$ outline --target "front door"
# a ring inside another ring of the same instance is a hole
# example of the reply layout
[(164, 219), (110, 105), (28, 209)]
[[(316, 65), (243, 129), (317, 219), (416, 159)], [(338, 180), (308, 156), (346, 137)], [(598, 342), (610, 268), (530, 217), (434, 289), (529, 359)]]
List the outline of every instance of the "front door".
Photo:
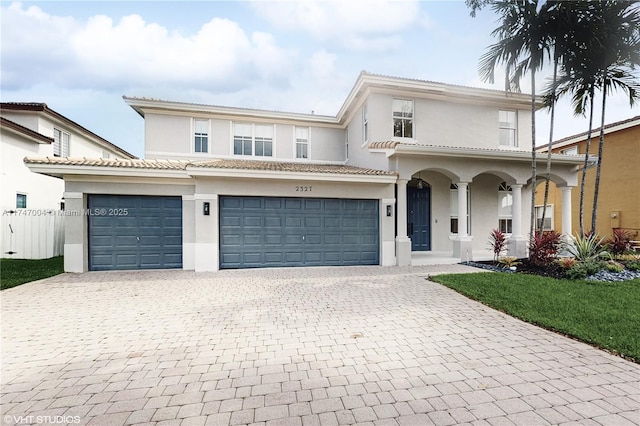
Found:
[(421, 189), (414, 187), (407, 187), (407, 228), (407, 234), (411, 239), (412, 251), (431, 251), (430, 240), (430, 187), (426, 186)]

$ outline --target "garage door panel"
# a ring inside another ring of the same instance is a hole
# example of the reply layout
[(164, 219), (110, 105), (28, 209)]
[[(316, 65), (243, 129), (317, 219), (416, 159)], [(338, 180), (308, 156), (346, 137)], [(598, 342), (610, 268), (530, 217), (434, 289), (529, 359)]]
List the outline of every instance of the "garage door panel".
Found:
[(93, 211), (99, 208), (107, 209), (107, 215), (88, 217), (89, 237), (89, 270), (150, 269), (182, 268), (182, 202), (181, 197), (107, 195), (88, 195), (88, 208)]
[[(233, 197), (220, 196), (220, 268), (238, 268), (279, 266), (379, 264), (378, 200), (344, 200), (336, 199)], [(261, 206), (262, 211), (237, 209), (244, 205)], [(231, 223), (257, 224), (259, 217), (261, 221), (261, 226), (227, 226)]]

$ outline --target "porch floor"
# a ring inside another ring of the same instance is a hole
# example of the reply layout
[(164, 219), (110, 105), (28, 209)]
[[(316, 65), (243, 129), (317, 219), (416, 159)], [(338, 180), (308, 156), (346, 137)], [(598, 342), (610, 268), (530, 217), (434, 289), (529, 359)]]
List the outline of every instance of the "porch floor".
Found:
[[(458, 264), (461, 260), (457, 257), (453, 257), (452, 252), (448, 251), (413, 251), (411, 254), (411, 262), (412, 266), (436, 265), (441, 264)], [(478, 251), (474, 251), (472, 260), (479, 261), (488, 260), (492, 260), (492, 254), (486, 250), (482, 250)]]

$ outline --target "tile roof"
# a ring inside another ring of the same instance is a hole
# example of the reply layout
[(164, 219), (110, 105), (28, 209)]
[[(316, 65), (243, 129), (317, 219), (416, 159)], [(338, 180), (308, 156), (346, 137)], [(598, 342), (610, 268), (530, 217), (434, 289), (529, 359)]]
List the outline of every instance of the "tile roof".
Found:
[(154, 160), (132, 159), (107, 159), (85, 158), (49, 157), (40, 158), (26, 157), (23, 161), (27, 164), (42, 164), (51, 165), (74, 166), (104, 167), (119, 168), (151, 169), (170, 170), (185, 170), (188, 163), (187, 161), (171, 160)]
[(484, 148), (478, 147), (469, 147), (451, 146), (430, 144), (408, 143), (403, 143), (399, 141), (380, 141), (369, 143), (368, 149), (395, 149), (400, 145), (410, 147), (421, 147), (441, 149), (465, 151), (488, 152), (503, 152), (526, 153), (530, 153), (530, 151), (515, 149)]
[[(626, 119), (608, 124), (607, 123), (604, 127), (605, 130), (615, 127), (619, 126), (636, 121), (640, 121), (640, 115)], [(587, 131), (573, 135), (554, 141), (553, 144), (556, 145), (573, 139), (578, 138), (584, 137), (585, 140), (588, 134), (588, 131)], [(598, 138), (601, 130), (599, 126), (598, 128), (592, 129), (592, 139)], [(536, 148), (539, 149), (545, 148), (549, 146), (549, 144), (544, 144)]]
[(393, 176), (395, 172), (341, 165), (325, 164), (316, 164), (252, 160), (218, 159), (194, 161), (170, 160), (147, 160), (133, 159), (129, 160), (109, 159), (77, 158), (48, 157), (43, 158), (28, 157), (23, 160), (27, 164), (98, 167), (145, 169), (172, 170), (185, 170), (189, 167), (208, 169), (229, 169), (252, 170), (288, 172), (319, 173), (362, 175), (370, 175)]
[(126, 157), (136, 159), (137, 157), (116, 145), (89, 130), (72, 120), (60, 114), (48, 107), (47, 103), (27, 102), (2, 102), (0, 105), (0, 110), (17, 111), (27, 111), (44, 112), (61, 121), (97, 139), (101, 143), (119, 152)]
[(10, 128), (24, 135), (32, 138), (42, 142), (50, 144), (54, 142), (54, 138), (48, 137), (30, 129), (3, 117), (0, 117), (0, 123), (2, 127)]
[(327, 164), (315, 164), (292, 162), (262, 161), (254, 160), (219, 159), (213, 160), (195, 161), (188, 164), (192, 167), (199, 167), (221, 169), (233, 169), (256, 170), (295, 172), (320, 173), (344, 174), (367, 175), (394, 175), (397, 173), (388, 171), (343, 165)]

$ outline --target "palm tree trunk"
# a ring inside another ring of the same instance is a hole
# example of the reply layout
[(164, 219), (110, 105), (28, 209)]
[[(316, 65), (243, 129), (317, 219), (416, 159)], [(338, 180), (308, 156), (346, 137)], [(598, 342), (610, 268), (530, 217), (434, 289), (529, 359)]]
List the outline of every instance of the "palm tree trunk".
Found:
[(579, 216), (580, 232), (580, 236), (585, 236), (584, 227), (584, 197), (586, 178), (586, 173), (588, 165), (588, 161), (590, 152), (590, 147), (592, 130), (593, 120), (594, 94), (594, 88), (592, 87), (589, 94), (590, 98), (590, 112), (588, 130), (586, 143), (585, 156), (582, 171), (580, 191)]
[(601, 117), (601, 122), (599, 140), (598, 156), (596, 174), (595, 178), (594, 193), (592, 216), (592, 232), (596, 230), (598, 203), (601, 168), (603, 152), (604, 142), (605, 111), (607, 91), (606, 81), (603, 84), (603, 95)]
[(553, 131), (554, 127), (555, 105), (556, 105), (555, 96), (557, 79), (558, 57), (554, 58), (553, 81), (552, 85), (551, 102), (550, 127), (548, 148), (546, 166), (544, 200), (542, 210), (542, 215), (541, 222), (543, 225), (546, 215), (546, 208), (548, 200), (550, 181), (551, 163), (551, 159), (553, 144)]
[(535, 205), (536, 183), (536, 176), (537, 172), (536, 167), (536, 148), (535, 144), (536, 138), (535, 100), (535, 68), (531, 68), (531, 114), (532, 148), (531, 154), (532, 164), (531, 193), (531, 209), (530, 216), (531, 220), (530, 227), (529, 238), (533, 238), (535, 227)]

